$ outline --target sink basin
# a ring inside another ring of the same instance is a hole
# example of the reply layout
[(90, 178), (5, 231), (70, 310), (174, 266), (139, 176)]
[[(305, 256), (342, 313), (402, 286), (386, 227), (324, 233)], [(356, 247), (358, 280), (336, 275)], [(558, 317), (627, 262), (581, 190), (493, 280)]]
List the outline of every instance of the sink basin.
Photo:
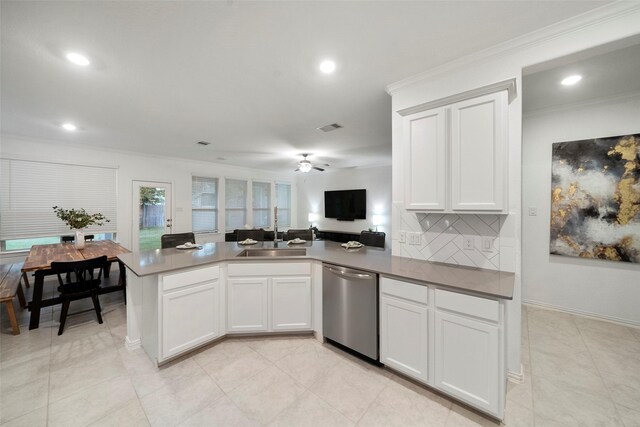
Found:
[(244, 250), (237, 255), (237, 257), (281, 257), (302, 256), (306, 255), (306, 248), (284, 248), (282, 249), (248, 249)]

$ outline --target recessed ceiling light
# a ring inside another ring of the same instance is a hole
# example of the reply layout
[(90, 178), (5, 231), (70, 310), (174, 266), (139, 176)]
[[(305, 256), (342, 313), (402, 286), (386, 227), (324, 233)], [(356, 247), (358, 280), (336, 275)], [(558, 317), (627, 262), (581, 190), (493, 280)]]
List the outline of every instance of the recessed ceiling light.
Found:
[(580, 75), (572, 75), (565, 78), (561, 81), (561, 84), (567, 86), (573, 85), (579, 82), (582, 78), (582, 76)]
[(77, 130), (77, 126), (71, 123), (65, 123), (61, 125), (65, 130), (69, 131), (73, 131)]
[(325, 60), (320, 63), (319, 67), (320, 71), (326, 74), (330, 74), (334, 72), (336, 68), (336, 64), (334, 61), (330, 60)]
[(90, 62), (86, 57), (82, 55), (77, 53), (71, 52), (66, 55), (66, 58), (71, 62), (77, 65), (82, 66), (87, 66), (91, 63)]

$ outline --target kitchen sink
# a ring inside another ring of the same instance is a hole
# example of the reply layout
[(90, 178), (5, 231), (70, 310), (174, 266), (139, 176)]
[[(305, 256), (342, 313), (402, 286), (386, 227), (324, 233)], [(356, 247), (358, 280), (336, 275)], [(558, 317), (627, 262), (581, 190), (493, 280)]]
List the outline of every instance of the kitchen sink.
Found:
[(237, 255), (237, 257), (281, 257), (302, 256), (306, 255), (306, 248), (284, 248), (282, 249), (248, 249), (244, 250)]

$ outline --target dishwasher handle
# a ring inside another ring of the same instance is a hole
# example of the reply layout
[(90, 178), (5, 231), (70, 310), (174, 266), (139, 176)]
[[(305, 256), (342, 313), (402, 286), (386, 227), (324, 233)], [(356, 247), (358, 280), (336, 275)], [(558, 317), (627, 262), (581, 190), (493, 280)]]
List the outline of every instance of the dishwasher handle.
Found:
[(329, 271), (337, 275), (351, 278), (362, 279), (370, 279), (374, 277), (370, 274), (352, 273), (346, 271), (335, 269), (331, 267), (326, 267)]

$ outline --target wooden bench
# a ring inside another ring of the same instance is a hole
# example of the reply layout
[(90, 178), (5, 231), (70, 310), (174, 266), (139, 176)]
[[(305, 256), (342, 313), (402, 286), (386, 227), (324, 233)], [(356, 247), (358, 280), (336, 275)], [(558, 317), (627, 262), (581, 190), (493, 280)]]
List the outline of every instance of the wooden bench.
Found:
[(13, 300), (17, 294), (21, 308), (26, 308), (26, 303), (24, 293), (21, 284), (22, 270), (23, 262), (18, 263), (8, 264), (0, 264), (0, 276), (1, 280), (0, 285), (0, 302), (5, 305), (14, 335), (20, 334), (20, 331), (13, 305)]

